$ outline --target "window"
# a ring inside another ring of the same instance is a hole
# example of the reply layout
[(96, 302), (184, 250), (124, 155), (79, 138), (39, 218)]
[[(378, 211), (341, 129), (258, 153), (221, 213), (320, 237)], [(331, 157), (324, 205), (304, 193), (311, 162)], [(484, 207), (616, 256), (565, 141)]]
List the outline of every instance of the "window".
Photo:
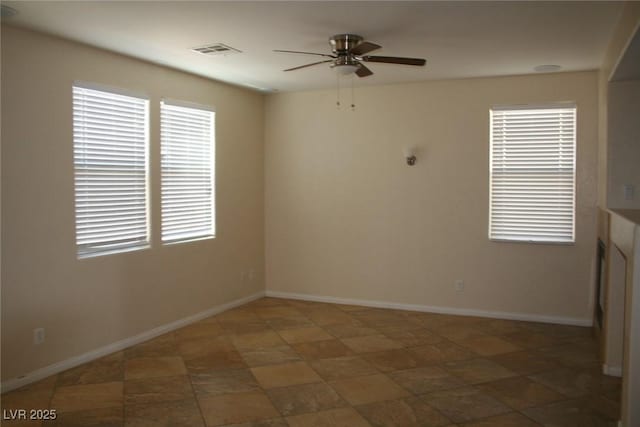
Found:
[(82, 257), (111, 252), (137, 249), (148, 246), (149, 231), (147, 189), (148, 130), (148, 100), (88, 86), (76, 84), (73, 88), (73, 118), (76, 242), (78, 256)]
[(196, 239), (214, 237), (215, 233), (214, 175), (215, 154), (214, 127), (214, 112), (206, 107), (196, 107), (175, 102), (163, 101), (161, 105), (161, 185), (162, 241), (166, 243)]
[(545, 107), (517, 107), (495, 108), (491, 110), (490, 197), (490, 213), (489, 238), (497, 240), (558, 243), (574, 243), (576, 120), (576, 106), (557, 105)]

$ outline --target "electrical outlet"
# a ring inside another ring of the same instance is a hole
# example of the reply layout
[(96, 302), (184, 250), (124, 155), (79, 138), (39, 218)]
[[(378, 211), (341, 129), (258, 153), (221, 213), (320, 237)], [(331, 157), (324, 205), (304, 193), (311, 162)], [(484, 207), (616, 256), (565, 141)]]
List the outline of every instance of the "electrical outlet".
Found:
[(248, 277), (249, 281), (253, 281), (255, 277), (255, 271), (254, 269), (250, 269), (248, 273)]
[(45, 329), (43, 328), (37, 328), (33, 330), (33, 341), (34, 345), (38, 345), (44, 343), (45, 339)]
[(634, 200), (635, 193), (635, 189), (634, 185), (630, 184), (624, 184), (623, 188), (624, 192), (624, 199), (630, 201), (630, 200)]
[(454, 284), (456, 292), (463, 292), (465, 287), (464, 281), (459, 279), (457, 280), (455, 280)]

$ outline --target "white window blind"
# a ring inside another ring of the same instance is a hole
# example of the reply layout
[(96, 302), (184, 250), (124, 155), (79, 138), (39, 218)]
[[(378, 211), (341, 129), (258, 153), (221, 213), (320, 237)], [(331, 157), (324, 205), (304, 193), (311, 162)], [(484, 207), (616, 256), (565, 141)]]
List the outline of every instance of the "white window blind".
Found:
[(161, 185), (162, 241), (166, 243), (210, 237), (215, 236), (214, 169), (215, 165), (214, 112), (204, 107), (196, 108), (166, 101), (161, 103)]
[(80, 257), (115, 251), (147, 247), (149, 233), (147, 200), (148, 100), (93, 88), (73, 85), (73, 119), (76, 237), (77, 252)]
[(497, 240), (559, 243), (574, 243), (576, 132), (576, 106), (555, 107), (497, 108), (491, 110), (490, 199), (490, 238)]

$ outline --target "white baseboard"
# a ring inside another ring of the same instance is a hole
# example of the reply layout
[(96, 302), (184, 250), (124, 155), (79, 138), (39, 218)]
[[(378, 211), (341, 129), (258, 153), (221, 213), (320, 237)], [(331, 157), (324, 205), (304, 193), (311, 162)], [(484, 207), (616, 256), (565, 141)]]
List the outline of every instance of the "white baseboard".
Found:
[(606, 364), (603, 364), (602, 369), (604, 375), (619, 377), (622, 377), (622, 367), (616, 366), (610, 366)]
[(578, 318), (530, 314), (457, 308), (409, 304), (390, 302), (322, 296), (267, 290), (265, 294), (268, 297), (282, 298), (309, 301), (352, 305), (381, 308), (444, 314), (472, 316), (501, 319), (549, 323), (578, 326), (589, 327), (593, 325), (593, 320), (588, 318)]
[(2, 393), (18, 388), (80, 365), (151, 339), (171, 331), (178, 329), (187, 325), (260, 298), (266, 294), (262, 291), (251, 295), (229, 302), (155, 328), (125, 339), (91, 351), (47, 366), (36, 370), (19, 377), (7, 380), (1, 384), (1, 389)]

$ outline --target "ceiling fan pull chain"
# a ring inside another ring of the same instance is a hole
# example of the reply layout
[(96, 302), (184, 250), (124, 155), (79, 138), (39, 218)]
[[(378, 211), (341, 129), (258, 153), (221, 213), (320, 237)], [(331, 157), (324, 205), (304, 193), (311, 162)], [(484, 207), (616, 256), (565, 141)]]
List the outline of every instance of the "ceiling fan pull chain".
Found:
[(341, 103), (340, 102), (340, 75), (338, 74), (336, 74), (337, 88), (337, 100), (336, 105), (338, 110), (340, 110)]
[(351, 111), (355, 111), (355, 107), (354, 82), (354, 78), (352, 73), (351, 78)]

